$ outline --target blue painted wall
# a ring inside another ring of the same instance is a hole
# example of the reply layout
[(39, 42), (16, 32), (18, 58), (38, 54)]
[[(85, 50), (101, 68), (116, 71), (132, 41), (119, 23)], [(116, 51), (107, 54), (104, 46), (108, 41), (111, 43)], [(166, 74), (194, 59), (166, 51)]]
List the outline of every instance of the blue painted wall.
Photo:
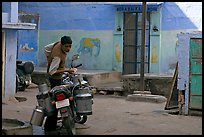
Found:
[[(40, 15), (39, 35), (38, 56), (38, 66), (46, 66), (46, 60), (43, 51), (43, 47), (48, 44), (59, 40), (62, 35), (70, 35), (73, 40), (73, 47), (68, 57), (69, 61), (71, 55), (77, 52), (80, 46), (80, 41), (84, 38), (100, 39), (101, 44), (99, 56), (92, 56), (89, 54), (81, 53), (81, 60), (78, 61), (84, 63), (83, 69), (96, 69), (113, 70), (122, 71), (123, 43), (123, 34), (115, 31), (118, 24), (121, 24), (121, 28), (123, 28), (123, 12), (117, 12), (114, 5), (80, 3), (76, 2), (19, 2), (19, 11), (35, 13)], [(172, 73), (174, 72), (177, 60), (176, 49), (177, 34), (181, 32), (189, 32), (197, 30), (202, 30), (202, 2), (163, 2), (157, 12), (151, 14), (151, 21), (150, 28), (152, 29), (155, 23), (160, 31), (156, 34), (151, 32), (150, 41), (150, 54), (152, 61), (150, 65), (150, 72), (161, 73)]]
[(10, 17), (11, 11), (11, 2), (2, 2), (2, 12), (8, 13), (9, 18), (8, 16), (9, 20), (10, 21), (11, 21)]
[(202, 31), (202, 3), (200, 2), (165, 2), (162, 4), (161, 11), (161, 20), (160, 45), (160, 49), (159, 56), (160, 64), (159, 69), (160, 67), (160, 73), (174, 73), (175, 69), (176, 63), (178, 59), (176, 52), (177, 34), (181, 32), (185, 32)]
[(43, 30), (112, 30), (114, 27), (114, 10), (113, 6), (109, 5), (103, 6), (105, 5), (99, 4), (81, 4), (77, 2), (20, 2), (19, 5), (19, 11), (23, 11), (35, 13), (39, 13), (41, 17), (40, 20), (40, 29)]
[(16, 69), (14, 69), (16, 65), (16, 60), (17, 42), (17, 30), (7, 29), (5, 29), (1, 30), (5, 32), (5, 41), (6, 45), (5, 52), (5, 63), (4, 82), (4, 87), (5, 95), (3, 96), (11, 96), (15, 95), (16, 83)]
[(36, 65), (38, 62), (37, 63), (38, 57), (38, 43), (37, 45), (38, 38), (36, 34), (36, 31), (32, 30), (19, 30), (18, 33), (18, 44), (17, 55), (17, 59), (26, 61), (30, 60), (28, 61), (34, 61), (32, 62)]
[[(19, 2), (19, 11), (24, 12), (32, 13), (36, 14), (37, 12), (40, 16), (39, 33), (38, 60), (38, 66), (46, 66), (47, 62), (43, 51), (43, 47), (48, 44), (59, 40), (64, 35), (68, 35), (72, 37), (73, 43), (72, 49), (68, 55), (68, 63), (74, 53), (80, 53), (81, 58), (77, 61), (80, 63), (83, 63), (83, 69), (92, 69), (113, 70), (113, 59), (112, 55), (114, 54), (113, 41), (113, 32), (115, 25), (115, 9), (113, 5), (93, 4), (83, 4), (75, 2), (71, 2), (67, 3), (63, 2), (50, 2), (52, 3), (44, 2)], [(90, 47), (88, 52), (81, 52), (87, 50), (87, 43), (80, 51), (81, 43), (82, 39), (92, 39), (92, 43), (95, 38), (100, 40), (100, 47), (96, 47), (94, 43)], [(98, 55), (96, 56), (96, 51), (99, 51)], [(90, 54), (92, 50), (93, 54)], [(70, 64), (66, 63), (68, 65)]]
[[(164, 30), (170, 30), (193, 29), (198, 29), (198, 28), (195, 23), (196, 23), (195, 20), (194, 21), (189, 18), (189, 16), (195, 14), (195, 8), (191, 6), (198, 6), (200, 5), (190, 3), (191, 2), (164, 2), (164, 4), (162, 6), (162, 11), (161, 11), (163, 16), (161, 22), (162, 22), (161, 29)], [(197, 17), (198, 17), (201, 11), (197, 10)], [(188, 13), (184, 12), (188, 10), (190, 10)], [(193, 11), (192, 14), (190, 11)], [(197, 18), (193, 18), (195, 19)]]
[[(4, 85), (2, 85), (4, 92), (4, 94), (2, 90), (2, 95), (5, 97), (10, 97), (15, 95), (16, 83), (16, 66), (17, 42), (17, 30), (13, 29), (3, 29), (2, 27), (2, 32), (4, 32), (5, 36), (5, 46), (6, 47), (0, 49), (4, 49), (5, 48), (5, 56), (3, 62), (4, 60), (4, 72), (1, 73), (4, 73), (4, 79), (1, 80), (4, 81)], [(10, 23), (11, 19), (11, 2), (2, 2), (2, 12), (4, 12), (8, 13), (8, 20)], [(12, 7), (15, 8), (17, 7)]]
[[(192, 73), (190, 71), (190, 39), (193, 38), (197, 38), (202, 39), (202, 33), (195, 32), (193, 33), (180, 33), (177, 35), (178, 39), (177, 48), (176, 46), (177, 51), (178, 61), (178, 78), (177, 89), (181, 91), (182, 90), (186, 91), (185, 92), (185, 99), (184, 110), (185, 114), (188, 114), (189, 110), (190, 102), (189, 103), (190, 93), (190, 80), (190, 75), (188, 74)], [(200, 84), (200, 81), (197, 81), (197, 85)], [(195, 86), (194, 84), (193, 88)], [(196, 92), (199, 93), (199, 91)], [(202, 94), (202, 91), (201, 92)]]
[(30, 14), (20, 13), (18, 19), (19, 17), (19, 22), (23, 22), (32, 23), (36, 24), (36, 26), (35, 30), (19, 30), (18, 33), (18, 43), (17, 48), (18, 46), (17, 55), (17, 59), (22, 60), (29, 61), (27, 60), (32, 61), (36, 66), (38, 63), (38, 39), (39, 27), (38, 29), (39, 23), (39, 15), (37, 14)]
[(10, 13), (11, 9), (11, 5), (10, 2), (2, 2), (2, 12), (5, 12)]
[[(2, 19), (5, 19), (3, 20), (2, 21), (2, 32), (4, 32), (2, 38), (5, 38), (5, 40), (2, 40), (2, 49), (6, 49), (3, 51), (2, 52), (4, 56), (2, 61), (4, 62), (2, 64), (4, 68), (2, 72), (3, 74), (4, 79), (2, 79), (2, 84), (3, 89), (2, 93), (2, 97), (13, 97), (16, 93), (16, 68), (17, 48), (17, 42), (18, 30), (25, 29), (33, 29), (33, 27), (28, 27), (28, 25), (18, 23), (18, 2), (3, 2), (2, 5), (2, 13), (4, 12), (9, 16)], [(8, 23), (11, 23), (11, 22), (13, 23), (8, 25)]]

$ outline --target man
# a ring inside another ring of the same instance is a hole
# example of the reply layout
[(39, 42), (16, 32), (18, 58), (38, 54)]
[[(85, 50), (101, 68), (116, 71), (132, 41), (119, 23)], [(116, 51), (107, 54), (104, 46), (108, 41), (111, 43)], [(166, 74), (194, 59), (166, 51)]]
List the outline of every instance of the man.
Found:
[[(62, 73), (64, 72), (75, 73), (77, 70), (77, 68), (65, 68), (65, 63), (67, 55), (67, 53), (71, 50), (72, 42), (71, 38), (68, 36), (63, 36), (61, 39), (61, 41), (56, 42), (53, 44), (52, 44), (45, 46), (45, 52), (47, 56), (48, 64), (47, 68), (47, 72), (50, 84), (51, 84), (51, 88), (55, 87), (60, 85), (62, 80)], [(57, 113), (58, 115), (57, 109), (52, 116), (47, 116), (44, 126), (44, 130), (47, 131), (51, 131), (56, 129), (57, 121)]]

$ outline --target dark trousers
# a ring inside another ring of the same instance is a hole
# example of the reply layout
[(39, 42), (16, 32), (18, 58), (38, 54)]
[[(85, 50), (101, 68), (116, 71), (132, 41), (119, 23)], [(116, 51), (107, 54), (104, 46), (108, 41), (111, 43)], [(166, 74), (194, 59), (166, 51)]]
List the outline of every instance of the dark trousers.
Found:
[[(44, 130), (47, 131), (56, 130), (57, 121), (57, 117), (58, 113), (57, 108), (53, 113), (53, 115), (49, 116), (47, 116), (44, 126)], [(49, 81), (51, 85), (51, 88), (53, 88), (53, 87), (61, 85), (61, 79), (59, 80), (53, 79), (49, 77)]]

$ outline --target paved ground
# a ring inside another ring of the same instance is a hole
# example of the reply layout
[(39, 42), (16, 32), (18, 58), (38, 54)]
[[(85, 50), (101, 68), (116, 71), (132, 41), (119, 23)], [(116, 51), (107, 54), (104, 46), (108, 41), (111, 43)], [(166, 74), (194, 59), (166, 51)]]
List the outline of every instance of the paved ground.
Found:
[[(94, 94), (93, 115), (88, 116), (88, 121), (83, 125), (76, 125), (77, 129), (77, 135), (202, 135), (202, 116), (195, 116), (173, 115), (168, 113), (164, 110), (165, 102), (161, 103), (137, 102), (127, 101), (125, 96), (106, 95)], [(37, 88), (29, 88), (24, 92), (18, 92), (16, 96), (26, 98), (26, 101), (19, 102), (13, 98), (9, 100), (5, 99), (2, 100), (2, 118), (15, 118), (22, 121), (29, 121), (31, 117), (33, 110), (35, 107), (37, 102), (35, 97), (38, 92)], [(33, 135), (44, 135), (43, 130), (39, 127), (34, 127)]]

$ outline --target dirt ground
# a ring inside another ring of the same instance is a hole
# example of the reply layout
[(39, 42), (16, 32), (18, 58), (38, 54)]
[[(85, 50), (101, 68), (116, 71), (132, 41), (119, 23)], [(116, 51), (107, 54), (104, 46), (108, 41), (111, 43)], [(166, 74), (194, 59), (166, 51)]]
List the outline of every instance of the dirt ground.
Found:
[[(93, 111), (93, 115), (88, 115), (88, 121), (83, 125), (76, 125), (77, 129), (77, 135), (202, 135), (202, 116), (194, 116), (174, 115), (167, 113), (164, 109), (165, 103), (134, 102), (125, 100), (127, 98), (123, 96), (109, 95), (105, 95), (95, 94), (94, 97)], [(15, 118), (19, 120), (25, 121), (29, 121), (31, 117), (33, 110), (37, 104), (35, 96), (39, 93), (37, 88), (30, 88), (25, 90), (27, 91), (16, 93), (18, 97), (26, 98), (26, 101), (19, 102), (13, 99), (8, 100), (4, 99), (2, 101), (2, 118)]]

